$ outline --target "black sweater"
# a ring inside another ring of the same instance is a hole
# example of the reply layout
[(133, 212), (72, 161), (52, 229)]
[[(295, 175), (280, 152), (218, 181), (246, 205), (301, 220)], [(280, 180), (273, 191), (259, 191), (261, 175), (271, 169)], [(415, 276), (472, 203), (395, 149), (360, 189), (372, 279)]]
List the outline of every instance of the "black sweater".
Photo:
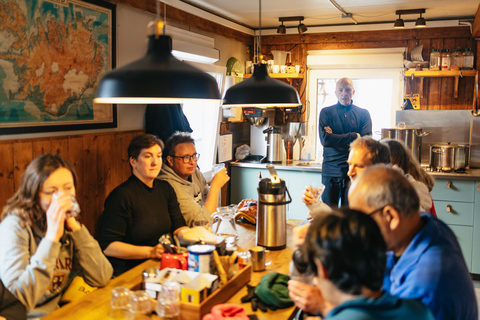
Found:
[[(322, 175), (332, 177), (347, 177), (348, 167), (347, 161), (349, 152), (349, 146), (357, 137), (357, 133), (363, 136), (372, 134), (372, 123), (369, 112), (365, 109), (360, 108), (352, 104), (348, 106), (344, 106), (339, 103), (335, 105), (323, 108), (320, 114), (318, 128), (319, 126), (319, 134), (321, 142), (324, 148), (324, 158), (322, 166)], [(332, 134), (327, 133), (323, 127), (329, 126), (333, 132)]]
[[(111, 242), (118, 241), (138, 246), (154, 246), (158, 244), (160, 236), (167, 233), (172, 233), (177, 229), (186, 225), (178, 204), (175, 192), (168, 182), (155, 179), (153, 188), (149, 187), (133, 175), (129, 179), (116, 188), (110, 193), (105, 202), (100, 238), (100, 244), (103, 251)], [(114, 269), (115, 277), (146, 260), (128, 260), (108, 257)]]

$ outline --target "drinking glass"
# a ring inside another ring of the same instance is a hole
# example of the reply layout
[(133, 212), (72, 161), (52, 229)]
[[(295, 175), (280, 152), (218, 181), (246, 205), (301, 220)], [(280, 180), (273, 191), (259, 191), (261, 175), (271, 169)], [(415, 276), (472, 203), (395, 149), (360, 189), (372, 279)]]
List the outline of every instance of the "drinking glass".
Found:
[(158, 297), (158, 301), (156, 306), (156, 310), (158, 317), (163, 318), (170, 318), (178, 316), (180, 313), (180, 285), (176, 282), (171, 281), (167, 281), (162, 284), (162, 288), (160, 292)]
[(131, 313), (135, 315), (138, 314), (149, 314), (151, 311), (151, 303), (149, 297), (149, 296), (146, 291), (142, 290), (137, 290), (130, 294), (130, 304), (129, 309)]
[(134, 318), (133, 314), (129, 313), (130, 303), (130, 293), (131, 293), (129, 289), (125, 287), (115, 287), (112, 291), (110, 304), (111, 310), (109, 315), (111, 319), (120, 320), (120, 319), (125, 320), (130, 320)]
[(212, 178), (217, 173), (223, 169), (225, 169), (225, 165), (224, 163), (221, 163), (213, 165), (212, 169), (213, 173), (213, 174)]

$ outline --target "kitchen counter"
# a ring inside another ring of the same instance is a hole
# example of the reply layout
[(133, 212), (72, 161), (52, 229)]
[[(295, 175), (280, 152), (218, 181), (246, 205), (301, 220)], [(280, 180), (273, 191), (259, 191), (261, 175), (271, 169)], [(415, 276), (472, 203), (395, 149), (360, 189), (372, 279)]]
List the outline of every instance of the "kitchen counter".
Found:
[(321, 163), (314, 162), (300, 161), (296, 160), (294, 161), (285, 162), (279, 163), (266, 163), (234, 162), (230, 162), (229, 166), (248, 168), (266, 169), (267, 165), (272, 165), (278, 170), (287, 170), (307, 172), (314, 172), (321, 173), (321, 167), (322, 167)]
[[(287, 170), (305, 172), (311, 172), (322, 173), (322, 163), (315, 162), (299, 161), (297, 160), (288, 162), (276, 163), (271, 164), (272, 165), (278, 170)], [(427, 172), (434, 178), (449, 179), (472, 180), (480, 180), (480, 169), (477, 168), (473, 169), (467, 169), (465, 173), (447, 172)], [(256, 163), (234, 162), (230, 162), (230, 166), (237, 167), (245, 168), (249, 168), (266, 169), (266, 165), (270, 165), (270, 163)]]

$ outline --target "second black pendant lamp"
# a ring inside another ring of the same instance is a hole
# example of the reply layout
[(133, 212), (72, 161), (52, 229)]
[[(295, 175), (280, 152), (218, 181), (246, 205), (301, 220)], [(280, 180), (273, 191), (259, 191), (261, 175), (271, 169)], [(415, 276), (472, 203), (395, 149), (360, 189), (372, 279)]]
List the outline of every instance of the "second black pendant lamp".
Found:
[[(268, 74), (267, 69), (267, 65), (261, 63), (260, 53), (257, 56), (257, 65), (254, 65), (254, 71), (251, 77), (229, 88), (225, 93), (223, 106), (228, 107), (293, 107), (301, 105), (301, 101), (295, 88), (280, 81), (272, 78)], [(258, 51), (261, 51), (261, 0), (259, 0), (259, 38)]]

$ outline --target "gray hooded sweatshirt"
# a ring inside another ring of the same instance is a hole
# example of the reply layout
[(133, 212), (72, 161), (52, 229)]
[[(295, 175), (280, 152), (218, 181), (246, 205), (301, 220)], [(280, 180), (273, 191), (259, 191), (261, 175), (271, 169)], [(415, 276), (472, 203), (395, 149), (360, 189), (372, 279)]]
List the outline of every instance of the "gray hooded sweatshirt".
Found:
[(208, 221), (210, 221), (211, 212), (203, 205), (207, 197), (209, 191), (209, 187), (202, 173), (197, 168), (192, 176), (190, 176), (188, 180), (184, 180), (175, 173), (173, 169), (164, 163), (161, 171), (158, 177), (158, 179), (166, 181), (174, 188), (181, 211), (188, 226), (192, 227), (194, 220), (201, 216), (202, 216)]

